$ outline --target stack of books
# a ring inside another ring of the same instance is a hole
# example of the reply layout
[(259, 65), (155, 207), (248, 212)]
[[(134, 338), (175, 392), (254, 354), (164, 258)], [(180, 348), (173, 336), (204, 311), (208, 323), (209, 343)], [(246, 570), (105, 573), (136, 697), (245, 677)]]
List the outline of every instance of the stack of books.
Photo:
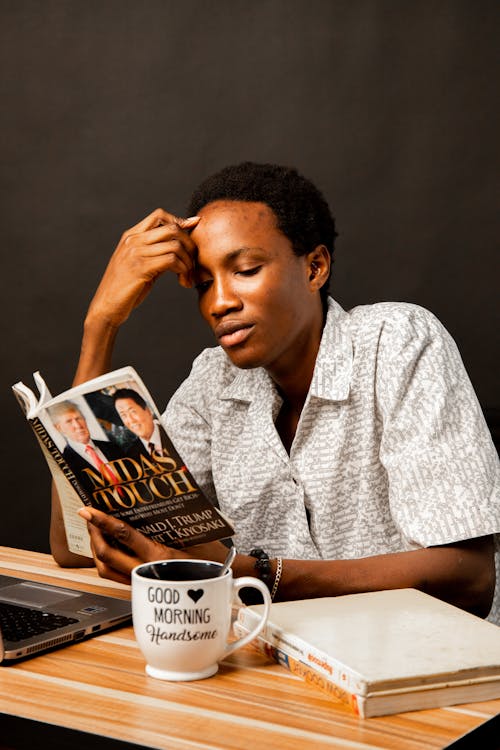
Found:
[[(268, 622), (254, 645), (289, 670), (334, 699), (346, 701), (358, 716), (368, 717), (500, 698), (500, 627), (415, 589), (400, 589), (325, 598), (273, 603)], [(259, 616), (262, 606), (240, 607), (234, 627), (238, 634), (249, 631)]]

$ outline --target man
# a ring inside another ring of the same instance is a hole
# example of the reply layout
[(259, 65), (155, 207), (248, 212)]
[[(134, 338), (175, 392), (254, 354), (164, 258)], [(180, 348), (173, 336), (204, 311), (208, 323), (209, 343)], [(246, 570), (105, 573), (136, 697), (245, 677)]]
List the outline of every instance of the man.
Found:
[[(309, 598), (401, 587), (416, 587), (480, 615), (498, 617), (498, 586), (495, 594), (495, 534), (500, 533), (499, 463), (482, 415), (453, 341), (431, 313), (412, 305), (385, 303), (345, 311), (327, 295), (335, 238), (334, 220), (320, 192), (294, 169), (247, 163), (227, 168), (207, 180), (193, 195), (188, 219), (180, 219), (159, 209), (123, 235), (87, 313), (76, 384), (109, 370), (116, 333), (162, 272), (173, 271), (183, 286), (197, 288), (200, 312), (215, 334), (219, 347), (202, 353), (167, 408), (163, 419), (168, 433), (204, 491), (213, 497), (235, 524), (237, 555), (233, 566), (236, 575), (255, 574), (265, 579), (277, 599)], [(220, 542), (180, 552), (153, 543), (127, 526), (89, 508), (80, 512), (88, 520), (96, 565), (101, 575), (128, 582), (131, 568), (140, 561), (181, 556), (223, 560), (226, 550)], [(67, 555), (54, 499), (53, 556), (63, 564), (87, 564)], [(108, 546), (106, 534), (117, 537), (131, 552), (130, 556)]]
[(84, 489), (90, 494), (96, 489), (89, 472), (96, 473), (112, 481), (113, 477), (112, 469), (107, 465), (109, 461), (120, 458), (122, 454), (114, 444), (108, 441), (97, 440), (91, 438), (86, 419), (77, 405), (70, 401), (63, 401), (49, 408), (48, 413), (55, 427), (67, 439), (62, 455)]
[(119, 388), (113, 395), (113, 402), (116, 410), (124, 425), (138, 437), (127, 450), (127, 455), (137, 459), (142, 454), (148, 458), (158, 455), (164, 455), (168, 448), (158, 422), (154, 419), (152, 411), (139, 393), (133, 389), (127, 388)]

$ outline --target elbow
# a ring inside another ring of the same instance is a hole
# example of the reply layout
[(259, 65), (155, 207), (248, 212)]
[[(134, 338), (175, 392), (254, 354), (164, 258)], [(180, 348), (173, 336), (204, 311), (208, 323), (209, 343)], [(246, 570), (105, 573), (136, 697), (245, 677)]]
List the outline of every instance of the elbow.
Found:
[(475, 559), (474, 564), (469, 569), (468, 574), (463, 581), (462, 592), (462, 604), (459, 605), (471, 613), (483, 618), (487, 618), (492, 606), (496, 584), (496, 574), (493, 540), (491, 537), (481, 540), (477, 540), (476, 544), (483, 543), (482, 555)]
[(71, 553), (62, 553), (58, 551), (51, 550), (52, 557), (59, 567), (66, 568), (77, 567), (73, 562)]
[(470, 585), (469, 592), (470, 606), (466, 608), (472, 613), (483, 618), (487, 617), (491, 609), (493, 601), (496, 583), (496, 574), (494, 560), (491, 565), (485, 566), (485, 568)]
[(463, 541), (449, 545), (440, 548), (440, 553), (446, 556), (446, 573), (441, 579), (436, 591), (427, 591), (477, 616), (485, 618), (489, 615), (492, 605), (495, 591), (496, 581), (495, 559), (493, 537), (488, 536)]
[(50, 550), (54, 560), (61, 568), (92, 567), (94, 566), (94, 562), (93, 558), (75, 554), (71, 552), (65, 547), (58, 545), (50, 544)]

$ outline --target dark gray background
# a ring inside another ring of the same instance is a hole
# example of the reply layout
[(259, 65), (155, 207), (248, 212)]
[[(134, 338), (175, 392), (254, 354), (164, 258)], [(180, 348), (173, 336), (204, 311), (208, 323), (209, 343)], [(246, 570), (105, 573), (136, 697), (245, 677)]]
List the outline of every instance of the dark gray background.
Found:
[[(224, 165), (246, 159), (292, 164), (318, 184), (332, 205), (340, 233), (332, 290), (345, 307), (380, 300), (407, 300), (431, 308), (456, 339), (483, 408), (500, 406), (495, 375), (498, 343), (495, 179), (498, 165), (498, 3), (484, 0), (145, 0), (68, 0), (2, 0), (0, 7), (2, 310), (1, 320), (2, 504), (0, 544), (48, 550), (49, 474), (35, 440), (10, 392), (11, 384), (40, 368), (54, 393), (70, 385), (78, 353), (82, 320), (89, 300), (121, 232), (158, 206), (182, 214), (192, 189), (201, 179)], [(187, 372), (194, 355), (212, 340), (198, 319), (194, 294), (180, 289), (173, 278), (163, 278), (120, 335), (115, 365), (136, 365), (161, 407)]]

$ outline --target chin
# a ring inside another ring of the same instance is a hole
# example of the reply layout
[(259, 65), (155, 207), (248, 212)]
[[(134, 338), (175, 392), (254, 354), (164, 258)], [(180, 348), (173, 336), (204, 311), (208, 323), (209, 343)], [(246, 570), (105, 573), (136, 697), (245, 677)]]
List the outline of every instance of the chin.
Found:
[(248, 352), (240, 351), (240, 352), (228, 350), (224, 350), (227, 356), (234, 366), (244, 370), (257, 368), (264, 366), (264, 360), (256, 355)]

